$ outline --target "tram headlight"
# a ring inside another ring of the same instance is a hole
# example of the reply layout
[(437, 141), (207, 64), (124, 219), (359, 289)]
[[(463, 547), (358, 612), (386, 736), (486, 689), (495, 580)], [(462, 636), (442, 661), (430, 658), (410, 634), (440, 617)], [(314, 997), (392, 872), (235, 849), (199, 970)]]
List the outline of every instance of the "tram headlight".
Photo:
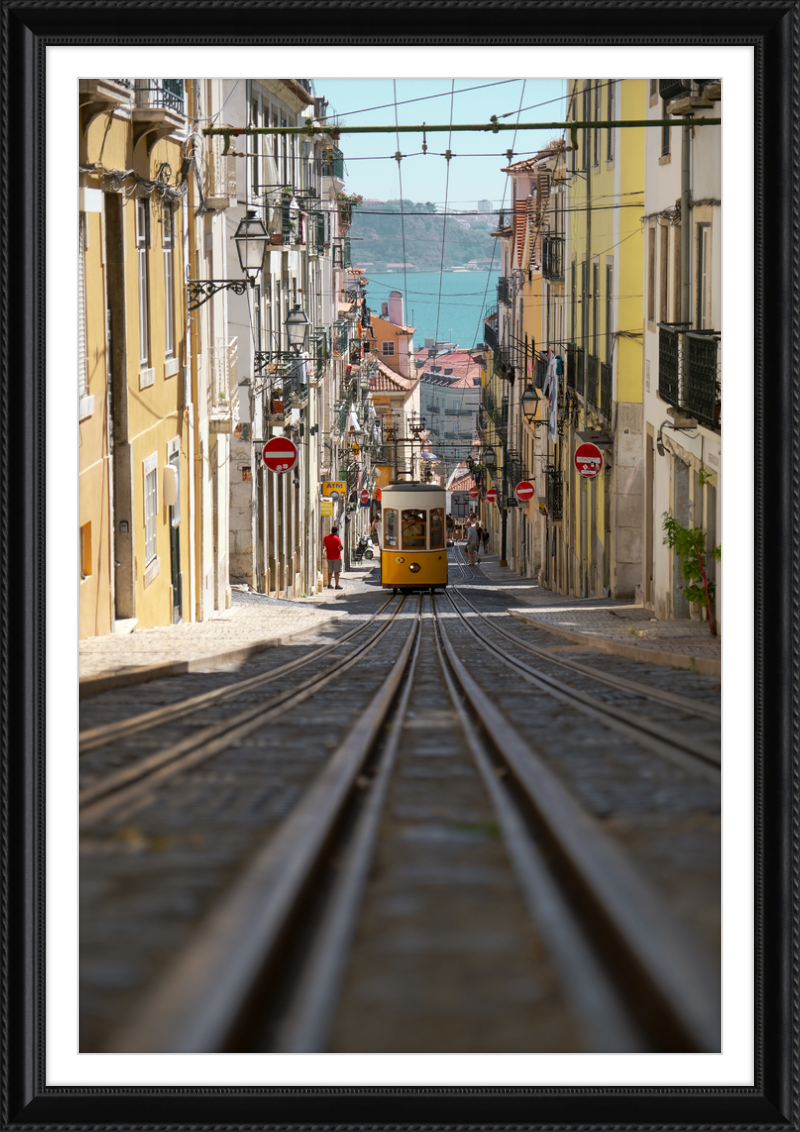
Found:
[(417, 573), (422, 569), (419, 563), (414, 562), (409, 565), (409, 570), (413, 573)]

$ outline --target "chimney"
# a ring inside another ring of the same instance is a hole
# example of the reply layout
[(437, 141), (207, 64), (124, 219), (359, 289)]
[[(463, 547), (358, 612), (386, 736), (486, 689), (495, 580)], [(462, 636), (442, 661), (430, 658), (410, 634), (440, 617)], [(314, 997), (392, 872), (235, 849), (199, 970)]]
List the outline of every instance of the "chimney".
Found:
[(388, 302), (382, 302), (381, 307), (381, 318), (388, 318)]
[(388, 301), (389, 321), (396, 325), (404, 325), (403, 314), (403, 297), (402, 292), (394, 290), (390, 292)]

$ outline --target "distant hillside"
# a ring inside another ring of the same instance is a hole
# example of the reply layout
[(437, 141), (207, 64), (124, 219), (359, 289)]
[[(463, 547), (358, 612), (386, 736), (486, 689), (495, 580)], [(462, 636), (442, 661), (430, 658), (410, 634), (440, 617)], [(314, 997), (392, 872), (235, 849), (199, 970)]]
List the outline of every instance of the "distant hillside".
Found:
[(493, 214), (470, 214), (457, 220), (452, 216), (447, 217), (447, 224), (443, 215), (433, 215), (436, 206), (430, 202), (420, 203), (404, 200), (402, 227), (400, 200), (383, 202), (367, 201), (353, 210), (353, 224), (350, 230), (352, 263), (366, 262), (374, 264), (373, 270), (379, 272), (389, 263), (412, 263), (420, 270), (438, 271), (442, 263), (442, 234), (445, 238), (444, 269), (452, 269), (474, 259), (491, 258), (494, 250), (496, 265), (499, 260), (499, 249), (490, 233), (497, 228), (497, 216)]

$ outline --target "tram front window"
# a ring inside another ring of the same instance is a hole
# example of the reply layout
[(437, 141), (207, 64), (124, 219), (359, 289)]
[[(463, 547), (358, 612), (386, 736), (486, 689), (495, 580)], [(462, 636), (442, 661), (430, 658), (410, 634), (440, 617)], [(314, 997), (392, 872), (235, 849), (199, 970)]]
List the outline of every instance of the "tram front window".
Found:
[(424, 510), (409, 509), (402, 511), (402, 549), (407, 550), (424, 550), (426, 546), (426, 514)]

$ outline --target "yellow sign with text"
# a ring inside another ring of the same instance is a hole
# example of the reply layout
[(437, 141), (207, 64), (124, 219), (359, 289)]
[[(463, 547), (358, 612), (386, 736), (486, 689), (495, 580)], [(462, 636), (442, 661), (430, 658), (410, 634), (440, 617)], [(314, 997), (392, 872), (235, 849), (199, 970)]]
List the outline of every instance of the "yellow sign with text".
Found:
[(320, 503), (320, 515), (323, 517), (329, 517), (333, 515), (333, 500), (322, 500)]

